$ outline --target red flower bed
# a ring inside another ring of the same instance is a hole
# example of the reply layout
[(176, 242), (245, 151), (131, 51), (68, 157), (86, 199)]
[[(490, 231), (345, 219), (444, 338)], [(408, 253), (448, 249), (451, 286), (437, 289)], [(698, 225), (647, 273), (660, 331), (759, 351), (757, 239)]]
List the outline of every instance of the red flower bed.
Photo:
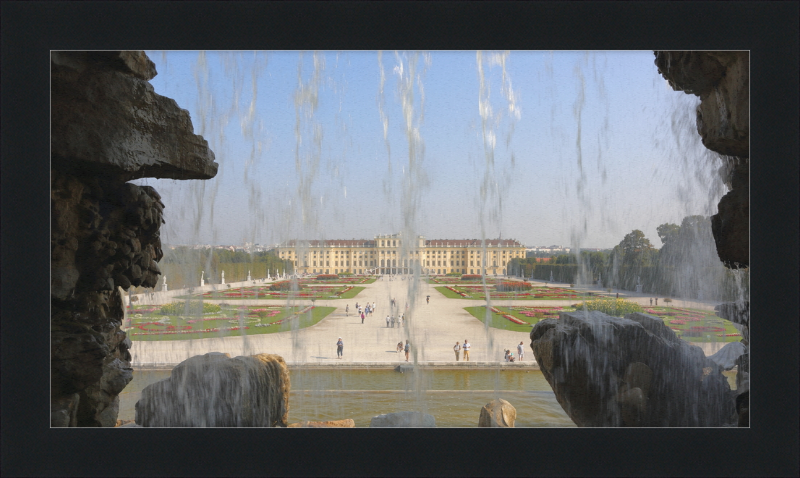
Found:
[(316, 276), (316, 280), (336, 280), (340, 277), (336, 274), (324, 274)]
[(519, 282), (516, 281), (512, 282), (502, 282), (496, 285), (496, 290), (501, 292), (518, 291), (522, 291), (531, 290), (532, 288), (531, 284), (524, 282)]
[(468, 275), (463, 275), (461, 276), (461, 280), (481, 280), (482, 275), (466, 274)]

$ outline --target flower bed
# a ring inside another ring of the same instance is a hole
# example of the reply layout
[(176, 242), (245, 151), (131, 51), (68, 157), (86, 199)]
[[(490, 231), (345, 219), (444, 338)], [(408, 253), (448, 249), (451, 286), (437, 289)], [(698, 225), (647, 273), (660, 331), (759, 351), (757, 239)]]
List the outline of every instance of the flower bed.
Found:
[(500, 292), (519, 291), (527, 291), (533, 289), (530, 283), (515, 281), (509, 281), (507, 282), (501, 282), (495, 286), (495, 290)]
[(315, 280), (338, 280), (339, 278), (340, 277), (336, 274), (322, 274), (316, 276)]

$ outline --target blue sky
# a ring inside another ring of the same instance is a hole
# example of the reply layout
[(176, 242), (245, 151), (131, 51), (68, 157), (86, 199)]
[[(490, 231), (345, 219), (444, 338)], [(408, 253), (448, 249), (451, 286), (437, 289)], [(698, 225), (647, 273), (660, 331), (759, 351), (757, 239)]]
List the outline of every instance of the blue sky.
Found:
[[(698, 98), (671, 90), (657, 72), (652, 51), (612, 52), (482, 52), (484, 104), (491, 105), (491, 114), (481, 118), (481, 86), (475, 51), (385, 52), (364, 51), (332, 52), (147, 52), (159, 72), (151, 82), (157, 93), (174, 99), (191, 114), (195, 132), (208, 140), (220, 166), (218, 177), (208, 181), (138, 180), (159, 190), (166, 205), (162, 239), (167, 244), (212, 243), (216, 244), (273, 243), (297, 237), (330, 239), (371, 238), (375, 235), (410, 230), (430, 238), (514, 237), (529, 246), (558, 244), (611, 248), (633, 229), (641, 229), (658, 248), (657, 226), (665, 222), (678, 223), (688, 214), (715, 214), (715, 205), (724, 190), (716, 176), (715, 157), (701, 146), (693, 118)], [(412, 154), (402, 102), (406, 99), (411, 127), (418, 134)], [(493, 149), (483, 139), (497, 137)], [(486, 196), (481, 195), (482, 183), (490, 186)], [(511, 103), (519, 113), (518, 118), (508, 110)], [(385, 79), (381, 96), (381, 63)], [(504, 58), (506, 76), (497, 60)], [(405, 83), (414, 67), (413, 83)], [(380, 111), (386, 118), (386, 139)], [(493, 152), (493, 165), (485, 159)]]

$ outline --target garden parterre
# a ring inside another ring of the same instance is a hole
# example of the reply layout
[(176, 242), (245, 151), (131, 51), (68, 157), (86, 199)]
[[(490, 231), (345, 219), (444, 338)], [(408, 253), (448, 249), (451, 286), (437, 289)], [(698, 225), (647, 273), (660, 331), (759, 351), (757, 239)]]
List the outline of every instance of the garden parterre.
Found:
[[(741, 340), (741, 335), (731, 322), (721, 318), (708, 311), (673, 307), (644, 307), (644, 313), (659, 317), (681, 338), (690, 342), (732, 342)], [(492, 319), (491, 326), (502, 329), (527, 332), (533, 326), (541, 320), (549, 318), (558, 319), (559, 312), (576, 311), (575, 307), (500, 306), (490, 308)], [(483, 322), (485, 315), (485, 307), (468, 307), (464, 309)]]
[(129, 307), (130, 327), (128, 334), (132, 340), (181, 340), (240, 335), (244, 332), (248, 335), (278, 332), (289, 330), (292, 321), (298, 320), (300, 328), (314, 325), (336, 308), (311, 306), (301, 307), (267, 306), (232, 306), (224, 305), (219, 312), (193, 316), (173, 315), (163, 315), (157, 307)]
[(350, 285), (307, 285), (300, 281), (299, 290), (293, 290), (289, 287), (284, 290), (273, 290), (277, 284), (279, 286), (283, 283), (277, 283), (267, 286), (253, 286), (220, 290), (179, 297), (181, 299), (222, 299), (229, 300), (246, 299), (250, 300), (257, 299), (271, 300), (278, 299), (334, 299), (355, 297), (364, 288)]
[[(556, 287), (532, 287), (528, 290), (516, 291), (497, 291), (497, 286), (493, 286), (488, 289), (491, 300), (564, 300), (583, 299), (590, 295), (595, 297), (603, 295), (597, 293), (591, 294), (580, 292), (570, 288)], [(468, 285), (460, 284), (435, 288), (448, 297), (472, 299), (475, 300), (486, 300), (486, 295), (482, 285)], [(449, 290), (451, 294), (445, 293), (442, 289)]]

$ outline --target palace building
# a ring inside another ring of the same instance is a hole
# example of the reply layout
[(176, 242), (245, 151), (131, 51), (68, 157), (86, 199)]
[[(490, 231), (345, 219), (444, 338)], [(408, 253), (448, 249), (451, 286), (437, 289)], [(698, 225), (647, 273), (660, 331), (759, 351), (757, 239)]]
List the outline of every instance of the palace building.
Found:
[(296, 272), (307, 274), (335, 274), (347, 272), (357, 274), (375, 273), (380, 274), (411, 274), (418, 266), (421, 273), (436, 275), (449, 273), (505, 275), (508, 263), (512, 258), (525, 258), (525, 246), (513, 239), (487, 239), (484, 244), (480, 239), (446, 239), (428, 240), (419, 235), (415, 241), (404, 242), (400, 234), (374, 236), (373, 240), (332, 240), (288, 241), (277, 246), (277, 252), (280, 258), (293, 264)]

